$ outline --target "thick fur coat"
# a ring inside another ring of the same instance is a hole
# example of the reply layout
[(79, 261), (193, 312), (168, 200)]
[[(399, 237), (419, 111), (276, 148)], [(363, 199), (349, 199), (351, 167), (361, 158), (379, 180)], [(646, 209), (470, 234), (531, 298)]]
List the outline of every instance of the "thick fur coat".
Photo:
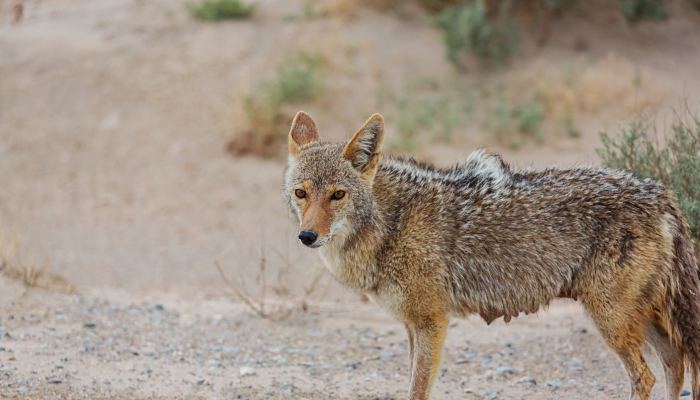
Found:
[(308, 246), (319, 248), (320, 256), (335, 278), (348, 287), (368, 295), (406, 325), (411, 349), (410, 399), (427, 399), (436, 373), (449, 316), (481, 315), (488, 324), (501, 316), (507, 321), (521, 313), (532, 313), (559, 297), (577, 299), (584, 305), (611, 349), (619, 355), (629, 373), (632, 399), (648, 399), (655, 380), (642, 355), (642, 346), (649, 342), (664, 361), (668, 399), (678, 399), (682, 384), (686, 364), (693, 374), (693, 400), (700, 400), (700, 281), (698, 264), (689, 233), (671, 193), (655, 180), (641, 180), (625, 172), (596, 168), (519, 169), (510, 167), (498, 156), (475, 150), (461, 165), (442, 169), (407, 159), (380, 156), (384, 129), (383, 118), (375, 113), (345, 145), (322, 142), (312, 118), (300, 111), (290, 130), (290, 155), (285, 177), (285, 195), (300, 224), (300, 237)]

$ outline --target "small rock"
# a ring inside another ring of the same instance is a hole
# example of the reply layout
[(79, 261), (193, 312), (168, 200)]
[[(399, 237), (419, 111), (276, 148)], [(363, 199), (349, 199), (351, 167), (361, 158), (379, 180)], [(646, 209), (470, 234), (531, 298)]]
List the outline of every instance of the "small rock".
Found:
[(205, 379), (201, 379), (201, 378), (197, 380), (196, 383), (196, 384), (201, 386), (202, 385), (205, 383)]
[(396, 356), (396, 353), (388, 349), (383, 349), (379, 354), (380, 359), (385, 360), (392, 358)]
[(359, 367), (359, 363), (357, 362), (352, 362), (345, 364), (345, 368), (351, 370), (355, 370)]
[(586, 334), (588, 332), (586, 327), (582, 326), (577, 326), (574, 330), (575, 333), (584, 334)]
[(289, 385), (283, 384), (282, 385), (278, 385), (276, 388), (276, 391), (282, 393), (289, 394), (291, 395), (294, 391), (294, 387)]
[(482, 397), (485, 399), (489, 400), (497, 398), (497, 393), (493, 391), (486, 391), (482, 393)]
[(96, 327), (96, 323), (92, 322), (85, 322), (83, 325), (83, 327), (91, 329)]
[(546, 386), (554, 389), (558, 389), (562, 387), (562, 383), (559, 380), (553, 379), (546, 382)]
[(239, 376), (242, 377), (251, 376), (256, 374), (255, 368), (247, 366), (244, 366), (240, 368), (239, 372)]
[(56, 376), (50, 376), (48, 377), (47, 378), (47, 382), (51, 384), (57, 384), (62, 383), (62, 379), (60, 377)]
[(17, 388), (17, 392), (20, 393), (27, 393), (29, 390), (30, 389), (26, 386), (21, 386)]
[(496, 374), (500, 376), (509, 375), (513, 374), (514, 372), (513, 368), (512, 368), (508, 366), (503, 366), (496, 368)]
[(536, 385), (536, 380), (533, 378), (528, 376), (524, 376), (517, 380), (516, 382), (520, 384), (527, 384)]
[(691, 391), (687, 390), (683, 390), (680, 395), (682, 397), (692, 396), (691, 395)]

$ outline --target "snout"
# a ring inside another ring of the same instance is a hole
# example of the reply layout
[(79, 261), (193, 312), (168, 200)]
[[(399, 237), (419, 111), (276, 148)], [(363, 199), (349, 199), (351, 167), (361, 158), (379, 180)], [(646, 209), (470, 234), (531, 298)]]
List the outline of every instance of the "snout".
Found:
[(310, 230), (304, 230), (299, 233), (298, 237), (303, 244), (307, 246), (312, 246), (316, 241), (318, 237), (318, 235), (314, 232)]

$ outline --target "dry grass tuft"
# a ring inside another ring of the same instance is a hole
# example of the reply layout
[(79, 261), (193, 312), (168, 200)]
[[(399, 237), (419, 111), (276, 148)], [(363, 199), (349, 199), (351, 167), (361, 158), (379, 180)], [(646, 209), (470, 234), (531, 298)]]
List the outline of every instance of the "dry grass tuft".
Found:
[[(215, 259), (214, 264), (223, 282), (226, 286), (230, 294), (239, 300), (251, 310), (255, 314), (262, 318), (274, 320), (282, 320), (287, 318), (297, 311), (307, 312), (309, 307), (309, 299), (316, 290), (323, 275), (324, 268), (319, 266), (306, 285), (300, 295), (290, 296), (292, 299), (284, 302), (272, 302), (267, 297), (270, 291), (288, 296), (290, 295), (283, 282), (280, 282), (280, 287), (272, 286), (268, 284), (266, 276), (267, 264), (267, 258), (263, 249), (260, 257), (258, 267), (258, 273), (256, 280), (258, 287), (257, 296), (251, 294), (245, 289), (246, 285), (242, 282), (237, 282), (229, 278), (224, 272), (219, 262)], [(287, 269), (291, 266), (287, 264)]]
[(637, 114), (647, 109), (659, 106), (668, 96), (667, 91), (646, 73), (630, 62), (611, 54), (592, 63), (573, 67), (564, 73), (547, 69), (546, 64), (532, 69), (516, 78), (511, 86), (511, 93), (521, 93), (534, 86), (536, 94), (543, 100), (547, 113), (560, 118), (575, 114), (596, 114), (608, 110), (625, 116)]
[[(564, 71), (544, 64), (537, 64), (510, 77), (495, 91), (492, 100), (492, 112), (488, 114), (487, 128), (516, 148), (528, 135), (540, 141), (544, 139), (544, 134), (563, 132), (574, 138), (579, 135), (576, 125), (578, 119), (593, 116), (628, 118), (644, 111), (655, 110), (666, 100), (669, 94), (665, 87), (646, 72), (625, 59), (610, 54), (596, 61), (585, 63), (577, 62)], [(531, 127), (526, 130), (520, 127)]]
[(22, 251), (21, 245), (17, 235), (4, 235), (0, 234), (0, 275), (6, 278), (20, 283), (27, 288), (39, 288), (56, 291), (64, 293), (72, 293), (76, 291), (75, 286), (59, 275), (46, 271), (39, 267), (32, 261)]
[(323, 68), (326, 61), (321, 54), (301, 52), (292, 57), (288, 58), (278, 67), (276, 76), (274, 80), (260, 82), (252, 94), (244, 99), (244, 110), (246, 115), (247, 123), (241, 130), (237, 131), (233, 138), (227, 145), (227, 150), (235, 156), (251, 154), (264, 158), (282, 157), (285, 153), (286, 133), (293, 117), (294, 110), (298, 110), (300, 104), (307, 104), (317, 100), (325, 92), (325, 82)]

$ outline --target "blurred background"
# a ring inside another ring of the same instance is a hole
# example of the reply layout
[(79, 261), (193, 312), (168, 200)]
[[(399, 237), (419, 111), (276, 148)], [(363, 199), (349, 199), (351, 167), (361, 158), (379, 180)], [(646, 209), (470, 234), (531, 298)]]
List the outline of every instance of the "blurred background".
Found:
[[(299, 108), (313, 115), (325, 140), (344, 141), (371, 113), (380, 112), (386, 117), (388, 151), (444, 165), (460, 162), (476, 147), (499, 153), (515, 166), (608, 165), (663, 179), (677, 192), (696, 236), (700, 223), (700, 129), (694, 116), (700, 104), (700, 4), (695, 0), (464, 0), (258, 0), (0, 0), (0, 233), (4, 275), (25, 285), (88, 293), (120, 292), (136, 298), (218, 299), (233, 292), (236, 302), (262, 298), (320, 304), (358, 300), (358, 296), (338, 287), (323, 270), (315, 253), (297, 244), (296, 227), (280, 194), (289, 122)], [(5, 282), (6, 297), (21, 290)]]

